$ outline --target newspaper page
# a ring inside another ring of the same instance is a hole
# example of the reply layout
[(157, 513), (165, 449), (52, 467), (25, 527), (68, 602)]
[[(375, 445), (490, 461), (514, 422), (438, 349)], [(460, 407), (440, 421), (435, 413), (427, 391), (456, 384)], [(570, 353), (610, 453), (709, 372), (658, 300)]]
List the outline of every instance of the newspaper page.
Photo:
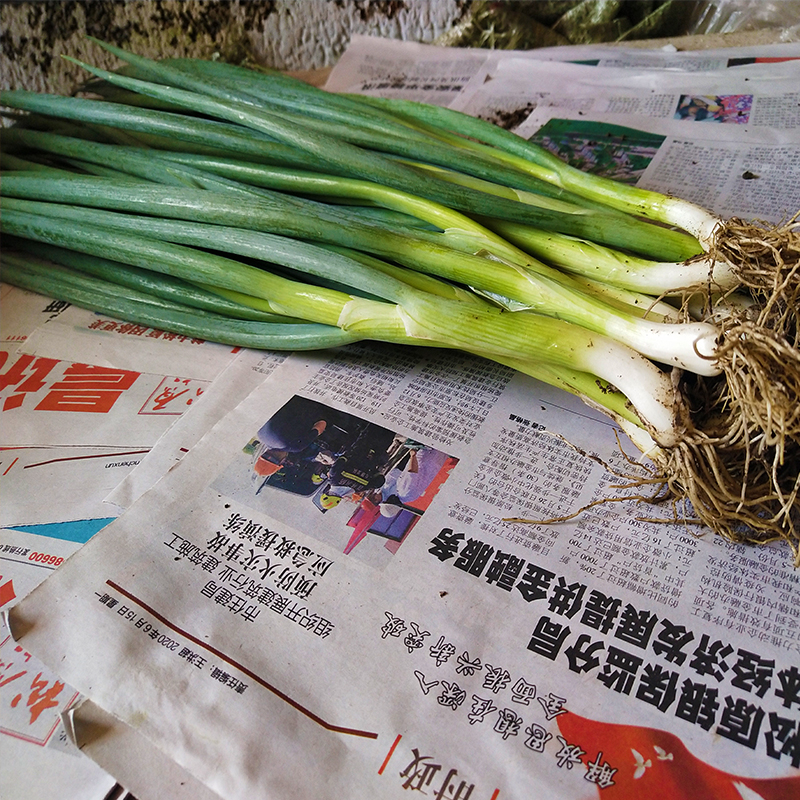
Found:
[[(448, 352), (425, 353), (378, 345), (359, 345), (335, 355), (292, 356), (195, 446), (164, 478), (10, 613), (19, 643), (63, 669), (64, 678), (166, 753), (220, 796), (405, 797), (422, 790), (445, 797), (514, 797), (535, 791), (546, 797), (591, 797), (610, 787), (627, 797), (670, 780), (678, 797), (724, 796), (740, 785), (764, 798), (793, 796), (800, 786), (797, 747), (800, 634), (794, 613), (800, 585), (785, 548), (733, 546), (683, 527), (644, 520), (660, 513), (632, 502), (605, 505), (561, 525), (505, 523), (504, 517), (559, 515), (614, 492), (615, 477), (580, 450), (624, 468), (612, 425), (571, 397), (490, 362)], [(277, 448), (287, 451), (280, 470), (270, 469)]]
[[(4, 571), (8, 582), (21, 570), (29, 576), (29, 580), (17, 576), (19, 591), (13, 596), (21, 596), (23, 582), (33, 588), (55, 564), (60, 563), (109, 520), (110, 516), (102, 502), (105, 495), (149, 448), (112, 445), (91, 445), (75, 440), (62, 448), (44, 440), (39, 444), (14, 446), (5, 441), (12, 438), (7, 412), (23, 406), (30, 416), (33, 404), (25, 402), (26, 392), (12, 390), (5, 396), (0, 437), (0, 491), (4, 499), (0, 507), (0, 559), (5, 562)], [(47, 322), (52, 322), (69, 309), (68, 304), (50, 299), (0, 283), (0, 358), (4, 359), (2, 374), (4, 392), (11, 388), (14, 370), (19, 363), (17, 378), (22, 379), (25, 365), (35, 368), (21, 384), (36, 374), (36, 359), (19, 359), (17, 353), (36, 329)], [(28, 542), (28, 535), (35, 530), (53, 538), (52, 547), (41, 548), (42, 541), (35, 538)], [(16, 526), (27, 527), (28, 531), (10, 531), (5, 529)], [(56, 529), (62, 523), (66, 523), (64, 529)], [(42, 502), (45, 496), (53, 502)], [(29, 390), (35, 381), (29, 380)]]
[(230, 348), (171, 335), (111, 319), (3, 284), (0, 299), (0, 409), (3, 417), (0, 433), (0, 560), (5, 588), (0, 607), (28, 592), (119, 513), (103, 501), (182, 414), (197, 402), (214, 378), (236, 355)]
[(735, 68), (757, 64), (773, 64), (786, 60), (800, 58), (800, 42), (786, 42), (767, 45), (687, 51), (679, 51), (673, 46), (649, 49), (602, 45), (570, 45), (523, 51), (494, 51), (487, 64), (509, 57), (519, 57), (550, 61), (568, 61), (600, 67), (621, 67), (631, 69), (664, 69), (694, 72)]
[(98, 366), (117, 368), (162, 375), (171, 373), (180, 364), (181, 377), (208, 382), (212, 381), (235, 357), (240, 349), (123, 321), (70, 305), (55, 319), (49, 320), (32, 331), (18, 349), (19, 353), (59, 359), (79, 360)]
[(697, 71), (718, 70), (755, 64), (771, 65), (786, 60), (800, 58), (800, 42), (702, 51), (646, 50), (631, 48), (588, 45), (564, 46), (522, 51), (515, 51), (450, 48), (354, 34), (325, 84), (327, 90), (341, 92), (354, 92), (421, 101), (441, 105), (449, 105), (470, 80), (495, 68), (506, 59), (529, 59), (539, 61), (573, 61), (596, 66), (636, 69)]
[(231, 348), (116, 320), (10, 287), (2, 296), (3, 325), (0, 346), (0, 403), (3, 423), (0, 444), (6, 447), (27, 447), (63, 445), (151, 447), (173, 422), (197, 400), (216, 375), (235, 355)]
[[(0, 557), (6, 590), (0, 606), (25, 594), (119, 513), (103, 501), (181, 414), (197, 401), (215, 373), (231, 357), (229, 349), (209, 344), (207, 364), (194, 369), (203, 360), (176, 348), (169, 357), (164, 351), (181, 344), (155, 340), (115, 363), (116, 357), (99, 365), (91, 358), (97, 352), (90, 341), (113, 339), (115, 334), (94, 325), (122, 327), (124, 323), (108, 320), (64, 303), (4, 285), (0, 302), (2, 317), (0, 352), (0, 493)], [(46, 329), (56, 331), (59, 353), (41, 354), (31, 344)], [(172, 375), (148, 373), (148, 357), (159, 365), (175, 370)], [(203, 343), (184, 343), (203, 350)], [(195, 371), (204, 378), (185, 377)]]
[(681, 122), (655, 121), (645, 116), (618, 114), (597, 114), (588, 119), (583, 113), (557, 107), (536, 108), (514, 132), (570, 160), (573, 165), (667, 194), (674, 194), (696, 203), (725, 218), (733, 216), (762, 220), (777, 224), (790, 219), (800, 208), (800, 138), (796, 132), (759, 131), (757, 143), (729, 129), (722, 131), (701, 126), (688, 127)]
[[(753, 48), (675, 53), (592, 46), (541, 49), (527, 52), (491, 51), (460, 92), (449, 99), (450, 106), (510, 128), (571, 159), (572, 164), (630, 182), (641, 179), (643, 187), (679, 194), (725, 216), (738, 215), (778, 222), (792, 216), (800, 206), (798, 151), (797, 43)], [(388, 75), (400, 76), (405, 45), (355, 36), (346, 58), (332, 72), (326, 88), (404, 97), (384, 81), (381, 86), (357, 82), (361, 64), (380, 57)], [(582, 63), (558, 63), (554, 59), (576, 59)]]
[(526, 89), (532, 106), (549, 105), (576, 108), (589, 115), (597, 113), (625, 113), (661, 119), (721, 125), (733, 124), (741, 127), (741, 132), (754, 135), (766, 128), (790, 131), (796, 129), (800, 120), (798, 109), (797, 77), (800, 73), (800, 62), (790, 61), (765, 67), (761, 65), (731, 70), (690, 73), (660, 70), (632, 70), (621, 68), (596, 68), (579, 64), (538, 61), (534, 59), (508, 58), (500, 61), (493, 70), (479, 74), (454, 103), (460, 110), (470, 113), (469, 98), (471, 88), (483, 87), (484, 94), (492, 93), (494, 83), (505, 84), (496, 88), (497, 95), (520, 94)]
[(76, 444), (102, 446), (118, 444), (137, 448), (151, 446), (171, 424), (204, 390), (209, 383), (177, 375), (167, 376), (22, 354), (0, 350), (4, 387), (0, 393), (4, 419), (2, 439), (5, 446), (71, 445)]
[[(163, 753), (118, 720), (87, 700), (83, 700), (67, 713), (67, 732), (81, 752), (94, 762), (118, 778), (119, 783), (126, 788), (128, 793), (123, 797), (121, 791), (113, 796), (113, 800), (159, 800), (220, 800), (219, 796), (213, 793), (183, 770)], [(80, 787), (73, 796), (85, 798), (84, 787)], [(58, 800), (63, 800), (64, 795), (60, 795)], [(112, 800), (112, 795), (103, 799)]]
[[(2, 284), (0, 288), (0, 409), (2, 416), (0, 440), (0, 610), (26, 595), (119, 513), (103, 502), (105, 497), (139, 461), (174, 421), (200, 397), (204, 388), (231, 357), (230, 348), (154, 336), (135, 335), (134, 327), (77, 309), (68, 304)], [(73, 797), (102, 800), (116, 787), (116, 781), (76, 749), (61, 718), (79, 701), (78, 692), (12, 639), (7, 627), (0, 625), (0, 797), (39, 800)], [(153, 375), (158, 368), (169, 374)], [(131, 339), (144, 344), (131, 347)]]
[[(88, 800), (105, 800), (117, 782), (93, 761), (83, 756), (67, 736), (60, 716), (72, 708), (77, 699), (77, 693), (48, 668), (13, 640), (4, 622), (0, 620), (0, 761), (0, 796), (12, 800), (23, 797), (29, 800), (62, 800), (66, 797), (84, 798)], [(0, 576), (0, 606), (5, 586)]]
[(287, 357), (287, 352), (257, 351), (244, 349), (204, 393), (192, 409), (192, 413), (183, 415), (179, 418), (129, 474), (116, 484), (105, 498), (105, 502), (124, 510), (148, 489), (179, 460), (233, 406), (237, 405)]
[[(800, 133), (797, 128), (797, 106), (792, 91), (798, 67), (780, 64), (778, 76), (761, 76), (756, 72), (690, 74), (688, 78), (698, 91), (687, 94), (674, 86), (686, 86), (687, 77), (673, 73), (662, 75), (661, 90), (648, 85), (657, 80), (657, 74), (626, 79), (624, 70), (591, 69), (570, 64), (558, 65), (530, 61), (509, 75), (505, 61), (496, 78), (483, 83), (472, 82), (454, 104), (455, 108), (500, 123), (557, 154), (579, 168), (683, 197), (726, 217), (735, 215), (762, 219), (776, 223), (789, 218), (800, 208)], [(759, 92), (775, 92), (782, 97), (779, 114), (763, 111), (773, 107), (771, 96)], [(559, 68), (578, 75), (563, 87), (555, 74)], [(701, 119), (687, 108), (698, 109), (708, 100), (710, 114)]]
[(331, 91), (374, 94), (447, 106), (487, 60), (491, 51), (465, 48), (444, 48), (430, 45), (355, 35), (326, 82), (325, 88)]

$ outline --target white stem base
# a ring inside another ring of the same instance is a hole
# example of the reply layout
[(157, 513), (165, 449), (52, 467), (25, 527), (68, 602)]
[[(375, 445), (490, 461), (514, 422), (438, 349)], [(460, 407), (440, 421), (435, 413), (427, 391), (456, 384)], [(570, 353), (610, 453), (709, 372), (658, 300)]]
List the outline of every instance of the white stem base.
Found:
[(693, 203), (687, 201), (670, 198), (664, 205), (665, 214), (669, 221), (697, 238), (704, 250), (708, 251), (713, 243), (714, 237), (719, 227), (723, 225), (723, 221), (718, 217), (707, 210)]

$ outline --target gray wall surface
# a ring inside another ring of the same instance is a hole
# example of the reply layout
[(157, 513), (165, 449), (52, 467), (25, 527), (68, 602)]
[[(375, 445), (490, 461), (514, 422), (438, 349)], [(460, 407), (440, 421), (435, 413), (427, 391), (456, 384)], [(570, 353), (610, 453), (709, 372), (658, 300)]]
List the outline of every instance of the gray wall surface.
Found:
[(0, 7), (0, 87), (70, 94), (87, 73), (60, 57), (66, 54), (104, 68), (116, 68), (118, 62), (85, 37), (92, 36), (151, 57), (184, 56), (210, 58), (216, 56), (237, 63), (251, 61), (273, 68), (292, 71), (317, 69), (335, 64), (353, 33), (424, 42), (429, 42), (452, 27), (469, 11), (469, 0), (126, 0), (59, 0), (48, 2), (1, 2)]

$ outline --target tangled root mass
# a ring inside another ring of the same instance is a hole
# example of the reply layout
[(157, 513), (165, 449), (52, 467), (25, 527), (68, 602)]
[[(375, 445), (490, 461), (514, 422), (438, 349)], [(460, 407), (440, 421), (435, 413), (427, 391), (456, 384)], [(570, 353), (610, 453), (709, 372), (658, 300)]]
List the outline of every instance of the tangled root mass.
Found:
[(724, 374), (712, 379), (684, 376), (682, 391), (692, 419), (682, 443), (663, 454), (663, 463), (658, 463), (672, 498), (688, 498), (699, 520), (732, 542), (763, 543), (779, 539), (789, 542), (796, 566), (800, 566), (800, 352), (797, 317), (800, 300), (800, 235), (797, 222), (771, 228), (735, 219), (728, 222), (719, 233), (712, 257), (729, 262), (735, 269), (742, 287), (757, 303), (745, 311), (732, 306), (722, 322), (718, 358)]

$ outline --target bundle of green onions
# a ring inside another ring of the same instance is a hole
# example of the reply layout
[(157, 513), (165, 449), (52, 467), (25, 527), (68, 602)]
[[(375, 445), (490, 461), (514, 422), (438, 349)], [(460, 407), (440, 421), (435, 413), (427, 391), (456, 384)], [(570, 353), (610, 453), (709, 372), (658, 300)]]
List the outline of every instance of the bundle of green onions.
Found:
[(124, 319), (225, 343), (268, 349), (323, 349), (365, 339), (463, 350), (499, 362), (578, 395), (616, 421), (653, 464), (652, 500), (671, 503), (669, 517), (702, 523), (736, 543), (786, 540), (800, 565), (800, 353), (797, 327), (800, 239), (791, 225), (773, 230), (719, 218), (690, 203), (583, 173), (507, 131), (443, 107), (329, 93), (277, 73), (250, 70), (214, 61), (171, 59), (155, 62), (103, 44), (126, 63), (115, 74), (83, 64), (94, 76), (83, 98), (4, 90), (0, 102), (17, 123), (3, 132), (2, 181), (3, 281)]

